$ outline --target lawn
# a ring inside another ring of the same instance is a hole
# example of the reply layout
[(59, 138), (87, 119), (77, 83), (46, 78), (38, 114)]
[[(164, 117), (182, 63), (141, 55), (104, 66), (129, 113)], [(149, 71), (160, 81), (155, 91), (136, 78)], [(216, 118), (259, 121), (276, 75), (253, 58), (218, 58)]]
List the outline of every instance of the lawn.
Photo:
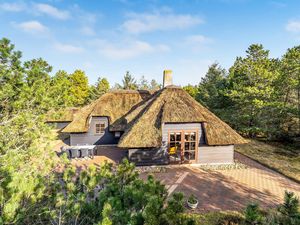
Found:
[(236, 146), (235, 150), (275, 170), (291, 178), (300, 182), (300, 148), (290, 145), (292, 144), (287, 144), (276, 142), (269, 142), (254, 140), (249, 140), (249, 143), (244, 145)]

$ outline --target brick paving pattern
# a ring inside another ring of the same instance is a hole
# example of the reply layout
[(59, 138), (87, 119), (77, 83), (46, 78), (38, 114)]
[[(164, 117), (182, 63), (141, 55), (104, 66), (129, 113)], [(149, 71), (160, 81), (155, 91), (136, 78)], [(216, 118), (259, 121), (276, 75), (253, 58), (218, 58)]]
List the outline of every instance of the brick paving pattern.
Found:
[[(254, 161), (240, 154), (236, 153), (235, 158), (240, 162), (248, 166), (247, 168), (239, 169), (217, 170), (211, 170), (207, 171), (193, 166), (179, 167), (169, 167), (165, 173), (153, 174), (156, 178), (161, 180), (167, 187), (171, 187), (181, 175), (187, 172), (188, 174), (181, 183), (177, 185), (176, 189), (171, 191), (180, 191), (187, 195), (194, 194), (199, 200), (198, 211), (239, 210), (237, 211), (243, 210), (248, 203), (257, 202), (263, 207), (274, 207), (281, 202), (282, 202), (285, 190), (293, 191), (296, 195), (300, 197), (300, 185), (278, 173), (265, 167)], [(144, 173), (142, 177), (147, 176)]]
[[(154, 176), (167, 186), (170, 192), (182, 191), (187, 196), (193, 193), (199, 200), (198, 211), (236, 210), (243, 210), (248, 203), (255, 202), (259, 203), (263, 207), (273, 207), (282, 202), (285, 190), (293, 191), (300, 199), (300, 184), (295, 182), (280, 174), (236, 152), (234, 158), (243, 164), (247, 165), (247, 168), (220, 170), (205, 170), (192, 166), (166, 166), (166, 172), (154, 173)], [(118, 163), (127, 153), (113, 146), (108, 148), (103, 148), (99, 147), (98, 154), (94, 159), (80, 160), (72, 160), (73, 165), (77, 166), (79, 170), (87, 168), (90, 165), (98, 166), (106, 160), (113, 163)], [(149, 173), (141, 173), (141, 178), (146, 178)], [(61, 146), (61, 142), (55, 146), (59, 149), (57, 146)], [(183, 176), (183, 180), (179, 179)]]

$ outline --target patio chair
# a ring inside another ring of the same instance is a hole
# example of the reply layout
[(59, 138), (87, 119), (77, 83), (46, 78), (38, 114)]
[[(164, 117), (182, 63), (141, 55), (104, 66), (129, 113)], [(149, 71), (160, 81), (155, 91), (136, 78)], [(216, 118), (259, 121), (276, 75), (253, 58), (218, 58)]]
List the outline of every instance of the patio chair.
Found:
[(93, 159), (94, 157), (94, 148), (92, 149), (88, 149), (88, 151), (89, 157)]
[(82, 149), (78, 150), (80, 151), (80, 157), (82, 158), (89, 157), (89, 149)]
[(74, 159), (75, 158), (79, 158), (79, 153), (78, 149), (71, 149), (69, 150), (70, 152), (71, 157), (69, 157)]

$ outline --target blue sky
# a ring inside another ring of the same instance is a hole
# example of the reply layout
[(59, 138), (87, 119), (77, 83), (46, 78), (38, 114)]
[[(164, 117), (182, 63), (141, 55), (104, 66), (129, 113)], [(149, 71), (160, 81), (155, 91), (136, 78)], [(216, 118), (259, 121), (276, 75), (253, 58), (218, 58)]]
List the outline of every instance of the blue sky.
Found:
[(207, 70), (209, 65), (216, 61), (227, 69), (231, 66), (237, 56), (243, 56), (248, 46), (253, 43), (262, 43), (265, 48), (269, 49), (272, 57), (280, 57), (290, 47), (300, 44), (300, 0), (285, 1), (281, 0), (174, 0), (159, 1), (101, 0), (72, 1), (68, 0), (24, 1), (0, 0), (0, 36), (9, 38), (23, 54), (25, 60), (40, 57), (44, 58), (53, 68), (53, 73), (62, 68), (70, 73), (76, 69), (81, 69), (85, 71), (89, 78), (90, 83), (94, 83), (99, 76), (106, 76), (111, 83), (120, 82), (127, 69), (138, 79), (143, 75), (149, 80), (154, 79), (162, 83), (162, 70), (167, 69), (173, 69), (174, 83), (179, 85), (194, 84), (198, 83)]

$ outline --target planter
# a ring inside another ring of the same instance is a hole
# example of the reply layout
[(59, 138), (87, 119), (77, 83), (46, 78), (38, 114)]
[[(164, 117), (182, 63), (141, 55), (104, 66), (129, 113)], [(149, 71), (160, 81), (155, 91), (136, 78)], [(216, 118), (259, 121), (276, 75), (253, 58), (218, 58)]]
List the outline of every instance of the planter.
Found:
[(195, 203), (190, 203), (187, 199), (187, 206), (188, 204), (189, 208), (194, 209), (196, 209), (198, 205), (198, 201), (197, 199)]

